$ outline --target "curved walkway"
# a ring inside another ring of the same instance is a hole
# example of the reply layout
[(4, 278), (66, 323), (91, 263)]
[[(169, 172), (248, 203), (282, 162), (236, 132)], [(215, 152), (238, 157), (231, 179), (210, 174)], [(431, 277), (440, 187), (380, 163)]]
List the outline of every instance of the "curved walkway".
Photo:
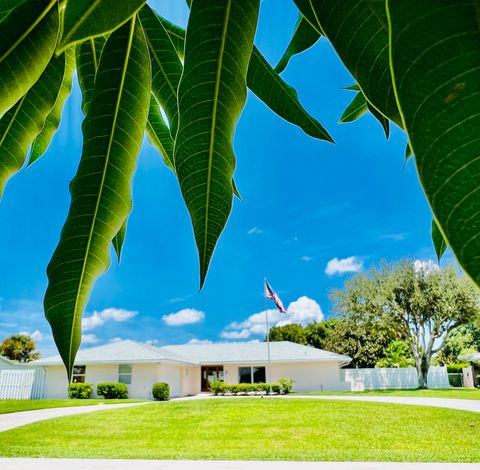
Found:
[(29, 424), (54, 418), (81, 414), (120, 408), (142, 405), (149, 402), (141, 402), (137, 403), (117, 404), (104, 404), (57, 408), (51, 408), (16, 412), (10, 413), (0, 414), (0, 432), (23, 426)]

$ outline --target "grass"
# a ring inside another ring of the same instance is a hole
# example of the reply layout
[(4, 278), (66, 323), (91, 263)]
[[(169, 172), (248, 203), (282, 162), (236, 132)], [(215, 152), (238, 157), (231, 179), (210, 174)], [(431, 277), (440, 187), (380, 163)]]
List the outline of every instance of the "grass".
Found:
[(54, 457), (83, 458), (286, 460), (368, 461), (419, 461), (480, 462), (480, 448), (477, 437), (480, 433), (480, 414), (437, 408), (362, 402), (345, 402), (305, 400), (274, 400), (254, 398), (154, 403), (145, 406), (120, 409), (41, 422), (2, 433), (0, 455), (4, 457)]
[(110, 400), (100, 399), (78, 400), (69, 400), (66, 399), (62, 400), (0, 400), (0, 414), (32, 410), (51, 408), (79, 406), (94, 405), (103, 403), (104, 404), (135, 402), (141, 401), (139, 400)]
[(347, 396), (380, 396), (423, 397), (446, 398), (480, 400), (480, 389), (464, 389), (460, 388), (456, 389), (448, 388), (450, 389), (404, 389), (400, 390), (396, 389), (380, 390), (371, 390), (360, 392), (319, 392), (295, 393), (293, 394), (306, 396), (313, 395)]

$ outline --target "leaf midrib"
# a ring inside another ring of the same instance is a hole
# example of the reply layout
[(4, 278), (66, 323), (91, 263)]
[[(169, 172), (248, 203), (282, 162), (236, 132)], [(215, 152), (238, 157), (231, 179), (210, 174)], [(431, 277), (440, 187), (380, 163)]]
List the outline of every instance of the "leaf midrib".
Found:
[[(104, 184), (111, 151), (116, 124), (120, 107), (119, 106), (123, 93), (125, 78), (133, 40), (133, 36), (135, 25), (135, 17), (133, 17), (131, 21), (130, 33), (127, 47), (118, 96), (116, 101), (111, 133), (110, 133), (105, 162), (100, 186), (100, 190), (98, 195), (94, 213), (92, 218), (93, 222), (91, 226), (87, 244), (87, 246), (77, 290), (74, 307), (74, 315), (72, 325), (75, 325), (78, 314), (78, 306), (81, 288), (86, 270), (86, 266), (89, 255), (91, 243), (95, 226)], [(69, 365), (72, 366), (71, 360), (72, 356), (73, 338), (75, 328), (72, 327), (71, 331), (69, 355)]]
[(70, 30), (68, 34), (63, 37), (62, 42), (64, 44), (68, 43), (69, 39), (78, 29), (85, 21), (88, 17), (90, 15), (91, 11), (95, 9), (100, 1), (102, 0), (94, 0), (90, 7), (86, 10), (82, 16), (80, 16), (78, 20), (75, 24)]
[(56, 4), (57, 0), (51, 0), (50, 4), (47, 6), (43, 12), (34, 22), (18, 39), (0, 58), (1, 63), (8, 55), (12, 53), (12, 51), (16, 49), (19, 44), (28, 36), (50, 11), (52, 7)]
[(225, 16), (220, 46), (219, 57), (217, 65), (216, 78), (212, 115), (212, 122), (210, 132), (210, 139), (208, 161), (207, 183), (206, 192), (205, 224), (203, 245), (202, 264), (204, 263), (207, 258), (207, 238), (209, 222), (209, 207), (210, 193), (213, 153), (213, 146), (215, 139), (215, 135), (217, 115), (218, 93), (219, 95), (220, 81), (222, 72), (224, 52), (227, 32), (231, 6), (231, 0), (228, 0), (226, 7)]

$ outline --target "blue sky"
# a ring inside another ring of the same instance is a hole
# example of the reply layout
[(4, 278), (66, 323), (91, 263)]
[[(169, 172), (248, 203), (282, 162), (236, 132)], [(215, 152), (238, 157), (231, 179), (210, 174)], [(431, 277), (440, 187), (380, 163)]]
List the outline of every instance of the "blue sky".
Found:
[[(110, 269), (97, 281), (85, 315), (85, 344), (99, 344), (121, 338), (168, 344), (199, 340), (259, 340), (264, 332), (262, 312), (264, 308), (262, 284), (265, 275), (289, 309), (289, 315), (281, 318), (272, 311), (271, 321), (309, 321), (330, 315), (329, 290), (341, 286), (349, 275), (383, 259), (392, 260), (407, 256), (422, 259), (435, 258), (430, 238), (431, 215), (412, 161), (404, 168), (406, 138), (398, 128), (393, 128), (388, 142), (379, 124), (369, 115), (352, 124), (338, 124), (338, 119), (354, 95), (343, 89), (354, 82), (325, 39), (292, 60), (282, 76), (297, 89), (302, 103), (330, 132), (337, 144), (314, 140), (274, 114), (250, 92), (237, 128), (234, 145), (237, 158), (235, 178), (243, 199), (234, 201), (233, 212), (214, 256), (204, 289), (199, 293), (198, 261), (190, 222), (174, 175), (164, 166), (159, 155), (145, 140), (134, 181), (134, 205), (120, 266), (113, 256)], [(76, 84), (58, 131), (47, 154), (29, 168), (24, 169), (10, 180), (0, 205), (0, 339), (18, 331), (35, 332), (44, 355), (55, 352), (48, 323), (43, 317), (42, 300), (47, 283), (45, 268), (55, 248), (69, 206), (68, 184), (75, 174), (82, 145), (80, 93)], [(296, 9), (290, 0), (263, 0), (255, 44), (274, 65), (285, 49), (296, 20)], [(181, 1), (149, 2), (178, 24), (186, 25), (187, 10)]]

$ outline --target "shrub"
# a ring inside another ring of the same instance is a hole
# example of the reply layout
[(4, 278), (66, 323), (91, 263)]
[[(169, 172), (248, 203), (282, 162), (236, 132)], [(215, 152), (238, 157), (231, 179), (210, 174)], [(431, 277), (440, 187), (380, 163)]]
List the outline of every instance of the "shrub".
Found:
[(283, 394), (287, 394), (290, 393), (293, 387), (294, 381), (290, 378), (280, 378), (278, 382), (281, 387), (281, 391)]
[(169, 384), (161, 382), (162, 383), (157, 383), (153, 385), (152, 394), (155, 399), (160, 400), (168, 400), (170, 396), (170, 389)]
[(97, 395), (102, 396), (106, 399), (124, 399), (128, 398), (128, 389), (126, 384), (120, 383), (108, 382), (106, 383), (99, 383), (97, 386)]
[(211, 382), (210, 381), (209, 387), (210, 391), (216, 395), (220, 393), (225, 393), (226, 389), (227, 388), (225, 383), (220, 380), (216, 380)]
[(467, 363), (459, 363), (455, 364), (448, 364), (447, 367), (447, 372), (450, 373), (462, 373), (463, 368), (467, 367), (470, 365)]
[(279, 394), (281, 390), (281, 388), (280, 384), (276, 383), (272, 383), (271, 386), (271, 391), (275, 394)]
[(93, 389), (92, 384), (86, 383), (70, 383), (68, 390), (68, 395), (70, 399), (90, 399)]

